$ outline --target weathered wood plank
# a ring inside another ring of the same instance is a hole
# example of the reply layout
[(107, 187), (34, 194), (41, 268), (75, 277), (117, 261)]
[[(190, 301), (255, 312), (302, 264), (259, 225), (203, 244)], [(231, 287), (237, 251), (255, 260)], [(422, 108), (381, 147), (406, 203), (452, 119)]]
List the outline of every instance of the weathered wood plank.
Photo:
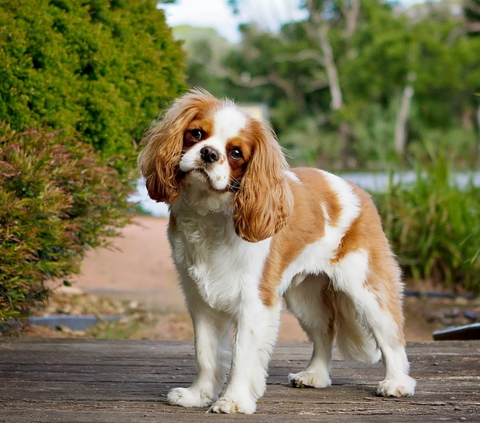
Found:
[(345, 422), (385, 422), (480, 421), (480, 342), (468, 341), (413, 344), (408, 347), (413, 376), (419, 381), (415, 397), (397, 399), (376, 397), (375, 386), (383, 376), (382, 364), (371, 366), (360, 363), (341, 361), (336, 350), (332, 367), (332, 387), (323, 390), (290, 388), (286, 382), (288, 373), (301, 370), (308, 361), (312, 348), (306, 343), (282, 344), (276, 349), (270, 366), (267, 393), (259, 402), (256, 416), (230, 416), (204, 415), (205, 409), (188, 409), (168, 406), (165, 401), (167, 392), (174, 386), (188, 386), (193, 381), (196, 371), (192, 342), (164, 341), (136, 341), (0, 339), (0, 422), (136, 422), (195, 422), (210, 419), (262, 422), (289, 422), (298, 415), (302, 421)]

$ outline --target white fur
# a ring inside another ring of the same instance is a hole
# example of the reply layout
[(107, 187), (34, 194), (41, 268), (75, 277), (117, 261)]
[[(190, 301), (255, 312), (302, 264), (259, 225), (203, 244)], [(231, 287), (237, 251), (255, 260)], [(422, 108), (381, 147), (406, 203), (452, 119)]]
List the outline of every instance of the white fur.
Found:
[(223, 108), (216, 112), (214, 119), (214, 131), (213, 136), (218, 137), (222, 139), (227, 139), (232, 138), (238, 135), (239, 131), (244, 128), (247, 123), (247, 118), (244, 113), (235, 106), (231, 105)]
[[(228, 165), (218, 163), (204, 173), (190, 172), (183, 182), (182, 195), (170, 208), (176, 223), (169, 228), (169, 239), (189, 311), (193, 319), (198, 373), (196, 381), (188, 388), (175, 388), (168, 395), (169, 404), (191, 407), (211, 406), (209, 411), (227, 413), (254, 413), (256, 402), (265, 392), (268, 362), (278, 334), (281, 305), (265, 306), (260, 299), (259, 286), (265, 262), (270, 252), (271, 238), (255, 243), (246, 242), (235, 234), (232, 219), (234, 193), (213, 191), (210, 187), (221, 190), (229, 176)], [(324, 304), (323, 289), (334, 289), (339, 326), (339, 345), (345, 355), (371, 362), (378, 361), (381, 352), (386, 368), (386, 379), (379, 384), (378, 393), (385, 396), (413, 395), (415, 383), (408, 375), (408, 363), (403, 346), (397, 344), (394, 319), (381, 308), (375, 295), (367, 289), (365, 282), (370, 272), (368, 251), (358, 250), (348, 254), (337, 263), (334, 259), (339, 243), (360, 213), (360, 201), (349, 184), (340, 178), (321, 171), (335, 193), (342, 210), (334, 226), (325, 205), (319, 202), (326, 221), (324, 236), (303, 249), (299, 256), (285, 269), (276, 293), (285, 298), (288, 308), (295, 314), (314, 345), (313, 357), (304, 372), (289, 375), (290, 384), (299, 387), (308, 386), (323, 388), (330, 385), (330, 372), (332, 333), (329, 327), (334, 309)], [(182, 158), (180, 166), (184, 172), (199, 168), (199, 150), (207, 145), (217, 149), (227, 164), (225, 147), (229, 138), (236, 136), (246, 123), (246, 116), (230, 105), (216, 113), (214, 135), (190, 149)], [(294, 173), (287, 171), (287, 176), (297, 183), (302, 183)], [(229, 366), (228, 383), (219, 399)], [(232, 325), (234, 329), (233, 341), (230, 336)]]
[(296, 174), (291, 171), (285, 171), (285, 175), (290, 179), (295, 182), (299, 184), (302, 184), (300, 180)]
[(233, 347), (233, 358), (228, 386), (222, 398), (211, 407), (212, 412), (230, 412), (253, 413), (256, 407), (256, 401), (265, 391), (266, 371), (270, 355), (277, 338), (280, 312), (280, 306), (266, 307), (261, 303), (258, 294), (258, 284), (269, 249), (270, 239), (253, 244), (244, 241), (235, 234), (228, 208), (204, 215), (188, 205), (187, 199), (193, 194), (187, 192), (172, 207), (172, 212), (176, 217), (176, 228), (168, 233), (172, 248), (174, 261), (178, 270), (188, 306), (194, 322), (197, 359), (199, 375), (195, 383), (186, 390), (175, 389), (167, 396), (170, 404), (189, 406), (203, 406), (216, 400), (225, 377), (226, 367), (224, 360), (218, 360), (218, 356), (226, 357), (228, 326), (233, 323), (236, 329)]

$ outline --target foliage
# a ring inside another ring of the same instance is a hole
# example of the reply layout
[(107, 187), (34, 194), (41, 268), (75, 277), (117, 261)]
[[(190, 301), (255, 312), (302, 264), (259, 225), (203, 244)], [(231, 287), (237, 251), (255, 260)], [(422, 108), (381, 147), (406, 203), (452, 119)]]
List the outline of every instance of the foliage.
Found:
[(230, 47), (227, 40), (223, 38), (212, 28), (200, 28), (184, 25), (173, 28), (173, 32), (176, 38), (184, 41), (183, 48), (191, 54), (187, 54), (186, 65), (188, 69), (187, 80), (188, 85), (195, 87), (209, 87), (212, 94), (220, 98), (225, 97), (226, 89), (222, 79), (210, 71), (206, 63), (212, 64), (221, 62), (229, 52)]
[[(394, 134), (405, 87), (410, 83), (414, 92), (407, 124), (407, 160), (436, 130), (449, 135), (463, 167), (474, 167), (479, 159), (478, 111), (480, 107), (480, 54), (480, 36), (465, 30), (467, 22), (480, 22), (476, 18), (478, 0), (466, 1), (466, 17), (458, 13), (459, 6), (449, 0), (426, 2), (403, 10), (397, 3), (379, 0), (360, 0), (360, 8), (354, 31), (346, 35), (347, 12), (354, 2), (340, 0), (307, 2), (315, 5), (307, 20), (287, 23), (276, 32), (263, 29), (261, 21), (241, 26), (242, 42), (230, 46), (229, 52), (219, 57), (210, 56), (202, 63), (202, 55), (186, 46), (192, 66), (187, 69), (188, 76), (194, 75), (196, 84), (214, 92), (233, 97), (242, 103), (264, 103), (269, 107), (271, 120), (281, 143), (294, 151), (292, 164), (308, 163), (323, 166), (326, 161), (333, 167), (349, 164), (359, 168), (378, 168), (383, 160), (404, 163), (394, 149)], [(331, 47), (343, 98), (342, 110), (332, 110), (331, 103), (330, 81), (321, 44), (312, 34), (312, 16), (315, 10), (328, 30), (327, 39)], [(355, 160), (338, 160), (345, 152), (342, 144), (342, 123), (346, 123), (351, 132), (343, 135), (350, 139), (349, 156)], [(238, 8), (248, 8), (248, 1), (236, 0), (229, 3)], [(461, 134), (461, 142), (455, 144), (454, 134)]]
[(406, 273), (415, 278), (431, 279), (436, 282), (445, 283), (447, 287), (455, 289), (465, 288), (480, 293), (480, 227), (477, 220), (480, 215), (480, 187), (474, 185), (472, 179), (463, 185), (455, 178), (446, 153), (433, 144), (427, 144), (424, 150), (429, 152), (430, 163), (426, 165), (425, 161), (415, 163), (416, 179), (414, 183), (391, 182), (387, 192), (375, 196), (386, 234)]
[[(340, 167), (339, 159), (340, 155), (340, 146), (336, 139), (335, 135), (318, 126), (315, 120), (311, 117), (306, 117), (293, 123), (291, 127), (283, 132), (282, 139), (282, 146), (287, 149), (287, 157), (289, 161), (293, 161), (296, 164), (302, 166), (329, 168), (336, 168)], [(323, 141), (318, 142), (319, 138)]]
[(0, 119), (5, 120), (13, 129), (21, 131), (41, 125), (55, 129), (65, 129), (66, 136), (73, 136), (90, 143), (106, 157), (120, 154), (133, 162), (135, 157), (135, 140), (139, 140), (146, 127), (158, 114), (163, 102), (184, 89), (182, 70), (184, 56), (179, 42), (173, 40), (162, 11), (157, 9), (155, 0), (3, 0), (0, 4)]
[(84, 252), (89, 248), (107, 244), (106, 238), (117, 234), (117, 229), (128, 222), (130, 214), (127, 197), (131, 190), (137, 153), (136, 143), (150, 122), (157, 116), (165, 101), (179, 94), (185, 87), (183, 71), (184, 54), (180, 42), (174, 40), (161, 10), (157, 9), (155, 0), (2, 0), (0, 6), (0, 121), (6, 122), (0, 130), (0, 324), (25, 317), (36, 300), (44, 299), (49, 293), (44, 284), (47, 279), (66, 278), (77, 271)]
[(79, 270), (79, 262), (88, 248), (107, 244), (106, 238), (117, 234), (117, 228), (123, 227), (130, 220), (131, 214), (130, 206), (126, 198), (131, 189), (130, 183), (131, 175), (127, 174), (122, 175), (113, 168), (114, 159), (105, 159), (93, 151), (93, 146), (73, 139), (61, 137), (58, 132), (49, 132), (33, 130), (17, 134), (4, 124), (0, 130), (0, 326), (11, 320), (25, 317), (35, 301), (44, 299), (48, 293), (44, 281), (53, 279), (66, 278)]

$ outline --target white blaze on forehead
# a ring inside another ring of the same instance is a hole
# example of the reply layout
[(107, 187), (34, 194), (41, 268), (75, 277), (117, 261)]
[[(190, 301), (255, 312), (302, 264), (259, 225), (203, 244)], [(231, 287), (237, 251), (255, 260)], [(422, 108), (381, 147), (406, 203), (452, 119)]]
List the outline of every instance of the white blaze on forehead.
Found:
[(245, 128), (247, 121), (246, 116), (237, 108), (233, 106), (227, 106), (217, 112), (214, 116), (214, 136), (226, 141), (231, 138), (238, 136), (241, 129)]
[[(207, 176), (212, 187), (217, 190), (221, 191), (228, 187), (230, 172), (230, 168), (227, 156), (226, 147), (229, 139), (237, 137), (241, 129), (246, 128), (247, 120), (246, 116), (241, 110), (231, 105), (227, 105), (223, 108), (215, 113), (214, 118), (213, 132), (210, 137), (192, 146), (182, 157), (180, 163), (180, 169), (185, 172), (188, 172), (195, 169), (201, 169)], [(205, 147), (210, 147), (216, 150), (219, 154), (219, 160), (213, 163), (205, 164), (201, 157), (201, 150)]]

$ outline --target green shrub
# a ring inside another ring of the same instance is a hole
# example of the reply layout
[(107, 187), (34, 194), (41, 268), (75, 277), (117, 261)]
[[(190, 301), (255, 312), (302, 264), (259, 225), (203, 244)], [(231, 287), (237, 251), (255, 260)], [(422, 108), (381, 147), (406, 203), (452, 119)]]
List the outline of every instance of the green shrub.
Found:
[(0, 326), (11, 320), (25, 317), (35, 301), (43, 299), (48, 293), (44, 281), (53, 279), (66, 278), (79, 270), (79, 262), (88, 248), (106, 245), (106, 238), (113, 235), (129, 221), (132, 215), (127, 196), (130, 191), (130, 175), (121, 176), (113, 166), (113, 159), (107, 160), (93, 151), (92, 145), (61, 137), (58, 132), (32, 131), (17, 134), (4, 124), (0, 130)]
[(475, 186), (471, 181), (465, 186), (460, 186), (452, 175), (451, 166), (444, 153), (434, 154), (432, 148), (427, 148), (430, 152), (430, 163), (416, 162), (416, 180), (412, 183), (391, 183), (386, 193), (378, 194), (375, 197), (387, 236), (407, 275), (415, 278), (430, 279), (441, 284), (450, 289), (465, 289), (480, 293), (480, 188)]
[(134, 145), (149, 124), (157, 116), (164, 100), (176, 96), (184, 89), (183, 65), (184, 55), (178, 42), (173, 40), (171, 31), (166, 24), (163, 11), (157, 9), (155, 0), (1, 0), (0, 8), (0, 121), (5, 120), (15, 130), (23, 131), (31, 127), (45, 126), (54, 129), (65, 129), (66, 136), (73, 136), (90, 143), (106, 157), (121, 154), (127, 159), (136, 157)]
[[(49, 294), (44, 285), (47, 279), (66, 278), (78, 270), (80, 261), (86, 249), (105, 244), (107, 238), (128, 222), (130, 214), (127, 198), (136, 176), (137, 141), (167, 99), (177, 96), (185, 87), (183, 72), (184, 55), (179, 42), (174, 41), (162, 11), (156, 8), (155, 0), (1, 0), (0, 5), (0, 122), (6, 122), (0, 129), (0, 333), (8, 321), (25, 317), (34, 303)], [(62, 130), (62, 136), (53, 131)]]

